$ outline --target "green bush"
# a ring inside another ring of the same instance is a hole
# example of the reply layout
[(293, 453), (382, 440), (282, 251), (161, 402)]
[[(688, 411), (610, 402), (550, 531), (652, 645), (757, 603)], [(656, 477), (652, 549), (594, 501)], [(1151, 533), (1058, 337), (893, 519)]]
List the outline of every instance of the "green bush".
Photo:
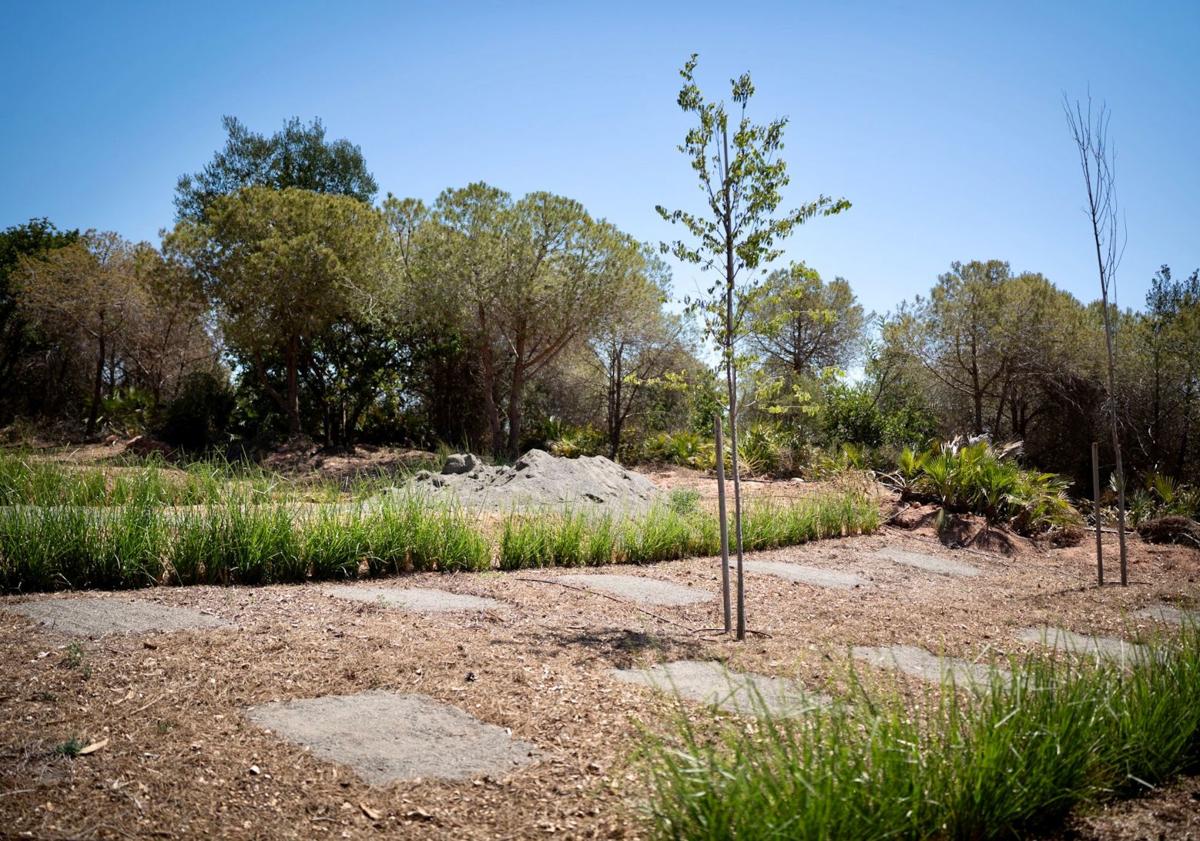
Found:
[(156, 434), (168, 444), (189, 451), (202, 451), (219, 444), (225, 439), (236, 401), (234, 393), (226, 380), (210, 372), (192, 372), (185, 377), (177, 394), (166, 406), (162, 423)]
[(1200, 487), (1179, 482), (1174, 478), (1158, 473), (1151, 473), (1145, 477), (1144, 487), (1131, 494), (1128, 501), (1128, 510), (1132, 524), (1136, 525), (1147, 520), (1160, 518), (1166, 516), (1180, 516), (1195, 520), (1200, 520)]
[(888, 479), (906, 497), (936, 501), (947, 512), (980, 514), (990, 521), (1007, 523), (1023, 534), (1034, 534), (1054, 528), (1064, 528), (1078, 524), (1082, 520), (1067, 497), (1067, 481), (1055, 475), (1022, 469), (1013, 459), (1005, 457), (986, 442), (963, 445), (949, 444), (923, 452), (906, 449), (898, 456), (896, 472)]

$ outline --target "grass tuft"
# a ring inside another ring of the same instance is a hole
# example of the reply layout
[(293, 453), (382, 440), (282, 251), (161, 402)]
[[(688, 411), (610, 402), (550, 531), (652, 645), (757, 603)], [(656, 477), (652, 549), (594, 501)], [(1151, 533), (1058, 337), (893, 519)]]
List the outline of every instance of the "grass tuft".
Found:
[(1175, 640), (1159, 639), (1149, 646), (1152, 655), (1129, 666), (1038, 657), (1011, 663), (1011, 683), (997, 670), (989, 692), (959, 693), (949, 680), (917, 703), (896, 690), (881, 697), (858, 696), (794, 719), (765, 715), (752, 726), (715, 717), (704, 725), (680, 713), (664, 737), (647, 734), (644, 757), (652, 835), (665, 839), (971, 838), (1018, 837), (1056, 827), (1074, 807), (1138, 793), (1200, 767), (1200, 631), (1190, 626)]

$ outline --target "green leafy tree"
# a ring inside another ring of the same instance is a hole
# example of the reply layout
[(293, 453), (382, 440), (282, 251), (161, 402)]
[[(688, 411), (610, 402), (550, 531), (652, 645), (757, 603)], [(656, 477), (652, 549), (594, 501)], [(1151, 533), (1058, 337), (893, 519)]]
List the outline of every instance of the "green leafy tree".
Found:
[(863, 336), (864, 314), (848, 282), (841, 278), (828, 282), (823, 281), (818, 272), (802, 263), (795, 263), (787, 268), (771, 272), (757, 289), (747, 308), (746, 331), (749, 345), (766, 367), (775, 375), (792, 379), (817, 377), (827, 368), (846, 368), (860, 351)]
[(39, 339), (19, 310), (17, 292), (19, 281), (15, 278), (21, 257), (35, 257), (76, 242), (80, 235), (78, 231), (60, 231), (48, 219), (43, 218), (7, 228), (0, 234), (0, 381), (9, 385), (5, 398), (0, 398), (0, 416), (17, 410), (16, 395), (23, 390), (31, 394), (40, 390), (37, 382), (27, 380), (19, 369), (32, 362), (40, 343)]
[[(251, 186), (211, 202), (202, 221), (183, 220), (167, 240), (167, 247), (191, 264), (203, 280), (209, 299), (214, 303), (225, 340), (238, 358), (254, 369), (262, 388), (286, 417), (290, 435), (301, 432), (301, 366), (309, 364), (311, 340), (325, 335), (332, 325), (356, 318), (370, 320), (381, 316), (380, 300), (394, 270), (394, 248), (382, 214), (357, 199), (296, 189), (277, 190)], [(273, 360), (279, 360), (283, 370), (282, 390), (266, 375)]]
[(86, 416), (86, 431), (90, 434), (96, 431), (106, 384), (110, 395), (127, 360), (121, 349), (131, 344), (130, 336), (140, 322), (153, 308), (145, 286), (139, 282), (136, 247), (115, 234), (89, 232), (77, 241), (35, 257), (23, 257), (19, 260), (17, 297), (22, 313), (39, 331), (64, 349), (64, 361), (77, 355), (90, 360), (91, 381)]
[(705, 100), (695, 80), (698, 56), (693, 53), (680, 72), (684, 82), (677, 101), (680, 108), (696, 120), (680, 147), (696, 173), (706, 202), (700, 212), (656, 207), (666, 221), (683, 225), (691, 240), (679, 240), (666, 247), (679, 260), (699, 265), (719, 278), (697, 304), (704, 314), (707, 332), (721, 348), (727, 389), (734, 498), (734, 519), (737, 560), (738, 617), (737, 638), (745, 638), (740, 477), (738, 465), (738, 395), (736, 350), (748, 300), (753, 296), (754, 274), (783, 254), (778, 244), (799, 225), (816, 216), (834, 215), (850, 207), (848, 200), (823, 197), (785, 212), (777, 212), (783, 200), (782, 192), (790, 180), (781, 155), (786, 118), (762, 124), (752, 123), (746, 111), (755, 89), (748, 73), (730, 82), (735, 123), (732, 127), (726, 103)]
[(431, 211), (414, 201), (390, 200), (384, 205), (400, 244), (410, 295), (444, 316), (467, 340), (475, 356), (474, 370), (485, 413), (493, 454), (518, 455), (526, 386), (575, 342), (585, 339), (625, 298), (625, 290), (638, 279), (643, 264), (637, 243), (610, 224), (592, 219), (578, 202), (547, 193), (532, 193), (518, 200), (489, 185), (478, 183), (441, 194)]
[(656, 254), (646, 253), (644, 257), (648, 271), (642, 282), (633, 284), (618, 310), (599, 324), (595, 335), (588, 344), (588, 361), (602, 381), (605, 431), (610, 459), (617, 459), (626, 425), (635, 414), (649, 411), (657, 391), (666, 388), (681, 389), (685, 387), (681, 378), (694, 365), (684, 321), (678, 316), (665, 312), (662, 305), (669, 300), (669, 270)]

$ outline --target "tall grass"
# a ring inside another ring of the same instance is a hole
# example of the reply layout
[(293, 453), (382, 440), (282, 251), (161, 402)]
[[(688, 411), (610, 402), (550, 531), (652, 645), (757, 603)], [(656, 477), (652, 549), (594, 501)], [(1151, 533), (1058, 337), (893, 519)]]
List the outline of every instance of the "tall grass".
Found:
[[(563, 514), (510, 514), (504, 523), (499, 542), (499, 562), (502, 569), (516, 569), (620, 563), (643, 564), (716, 554), (720, 549), (718, 520), (714, 516), (693, 506), (674, 504), (656, 506), (641, 515), (617, 521), (610, 516), (593, 519), (571, 511)], [(862, 493), (847, 493), (799, 500), (791, 503), (759, 503), (748, 506), (743, 526), (744, 545), (748, 550), (776, 548), (828, 537), (871, 533), (879, 529), (878, 507)]]
[[(349, 578), (429, 571), (472, 571), (490, 568), (494, 559), (505, 570), (628, 563), (641, 564), (716, 554), (720, 547), (716, 517), (692, 506), (662, 504), (635, 518), (591, 517), (575, 512), (510, 513), (499, 529), (489, 530), (479, 517), (462, 509), (415, 496), (393, 497), (369, 504), (307, 509), (262, 500), (255, 488), (227, 489), (220, 501), (172, 510), (144, 499), (124, 506), (0, 506), (0, 590), (24, 591), (95, 587), (120, 588), (156, 584), (261, 584)], [(778, 505), (750, 506), (745, 523), (745, 544), (748, 549), (773, 548), (825, 537), (873, 532), (878, 526), (878, 510), (864, 495), (851, 493)]]
[(859, 689), (856, 697), (795, 719), (763, 715), (755, 725), (712, 719), (707, 726), (681, 714), (664, 736), (646, 735), (645, 758), (652, 834), (663, 839), (1012, 838), (1054, 827), (1076, 806), (1136, 793), (1200, 767), (1200, 631), (1190, 626), (1175, 640), (1158, 639), (1149, 646), (1152, 655), (1127, 666), (1036, 657), (1011, 664), (1011, 680), (996, 672), (989, 692), (962, 693), (948, 681), (919, 704), (895, 691), (876, 698)]

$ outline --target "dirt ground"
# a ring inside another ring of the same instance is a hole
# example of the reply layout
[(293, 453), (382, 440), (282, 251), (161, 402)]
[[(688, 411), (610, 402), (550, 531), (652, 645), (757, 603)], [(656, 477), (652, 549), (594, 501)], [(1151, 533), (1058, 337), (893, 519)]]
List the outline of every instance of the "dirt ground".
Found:
[[(426, 587), (499, 600), (506, 608), (469, 613), (418, 613), (335, 597), (323, 585), (160, 588), (132, 594), (147, 601), (191, 608), (229, 623), (228, 627), (78, 639), (44, 628), (3, 606), (49, 596), (0, 598), (0, 832), (39, 838), (636, 838), (646, 834), (638, 809), (643, 792), (632, 758), (640, 722), (655, 727), (677, 703), (650, 689), (615, 679), (609, 670), (681, 660), (720, 660), (737, 671), (798, 679), (809, 691), (834, 695), (845, 690), (853, 646), (913, 645), (969, 660), (1037, 648), (1017, 637), (1023, 628), (1045, 625), (1135, 639), (1170, 627), (1133, 613), (1160, 602), (1190, 608), (1200, 601), (1200, 552), (1133, 542), (1129, 588), (1094, 586), (1093, 544), (1053, 550), (1020, 543), (1012, 555), (946, 549), (929, 530), (887, 527), (878, 535), (826, 541), (750, 556), (760, 561), (792, 562), (858, 576), (872, 585), (848, 589), (824, 588), (756, 572), (747, 576), (747, 617), (755, 634), (739, 645), (710, 630), (719, 624), (719, 562), (710, 558), (596, 571), (636, 575), (708, 590), (712, 598), (692, 605), (650, 607), (552, 581), (559, 571), (436, 575), (348, 585)], [(419, 692), (455, 706), (538, 747), (539, 759), (507, 776), (450, 783), (428, 780), (369, 786), (345, 768), (326, 762), (252, 724), (244, 711), (264, 703), (368, 691)], [(1188, 779), (1160, 793), (1075, 819), (1066, 838), (1113, 839), (1198, 837), (1200, 784)], [(899, 564), (873, 554), (884, 546), (924, 553), (977, 566), (981, 574), (964, 579)], [(918, 688), (917, 680), (859, 664), (859, 674)], [(84, 745), (107, 741), (88, 755), (68, 758), (55, 749), (71, 738)], [(1115, 537), (1106, 536), (1110, 570), (1115, 571)]]

